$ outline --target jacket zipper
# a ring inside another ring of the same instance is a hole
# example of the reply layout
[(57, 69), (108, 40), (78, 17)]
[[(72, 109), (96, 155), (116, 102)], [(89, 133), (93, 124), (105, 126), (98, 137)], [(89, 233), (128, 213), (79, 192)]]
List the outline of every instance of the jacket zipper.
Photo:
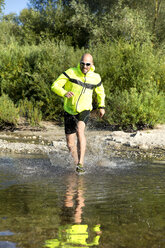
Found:
[(78, 98), (76, 105), (76, 111), (78, 114), (77, 108), (78, 110), (78, 103), (83, 93), (84, 95), (86, 88), (85, 82), (86, 84), (86, 75), (84, 78), (84, 85)]

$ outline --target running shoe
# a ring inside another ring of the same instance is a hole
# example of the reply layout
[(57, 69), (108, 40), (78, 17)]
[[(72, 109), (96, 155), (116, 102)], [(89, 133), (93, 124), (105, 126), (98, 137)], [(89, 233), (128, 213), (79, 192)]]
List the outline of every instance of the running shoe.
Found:
[(76, 168), (76, 172), (81, 173), (85, 172), (85, 169), (84, 169), (82, 164), (78, 163), (80, 164), (77, 164)]

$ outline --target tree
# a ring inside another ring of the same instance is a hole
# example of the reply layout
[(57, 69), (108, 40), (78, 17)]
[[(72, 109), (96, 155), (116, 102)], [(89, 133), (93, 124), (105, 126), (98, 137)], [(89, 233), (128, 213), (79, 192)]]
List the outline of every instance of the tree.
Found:
[(20, 14), (19, 19), (21, 23), (22, 31), (22, 33), (25, 39), (29, 44), (33, 43), (37, 44), (42, 41), (46, 39), (59, 41), (60, 40), (64, 40), (68, 43), (66, 44), (71, 44), (70, 40), (72, 40), (71, 34), (70, 33), (70, 29), (68, 29), (67, 23), (66, 23), (68, 19), (70, 14), (67, 10), (65, 11), (60, 4), (57, 4), (56, 8), (52, 7), (51, 5), (47, 6), (44, 10), (40, 11), (30, 8), (32, 9), (24, 9)]
[(155, 45), (160, 45), (160, 44), (165, 42), (165, 31), (164, 33), (165, 27), (165, 21), (164, 23), (165, 17), (165, 1), (161, 0), (139, 0), (137, 1), (123, 0), (124, 3), (132, 9), (135, 9), (138, 13), (139, 11), (144, 13), (146, 17), (148, 26), (148, 30), (153, 34), (155, 38), (154, 37), (153, 41)]
[(41, 17), (41, 16), (40, 12), (36, 11), (33, 9), (23, 9), (20, 14), (19, 19), (20, 20), (22, 33), (23, 39), (25, 43), (27, 42), (30, 44), (38, 44), (40, 39), (41, 33), (43, 30), (44, 32), (44, 26), (43, 20)]
[(20, 26), (18, 24), (18, 18), (15, 13), (10, 13), (12, 14), (2, 16), (2, 21), (0, 23), (0, 44), (7, 45), (17, 40), (20, 41)]
[(97, 13), (98, 16), (101, 13), (109, 12), (109, 11), (114, 5), (115, 3), (115, 5), (118, 4), (118, 1), (114, 0), (92, 0), (94, 1), (88, 0), (83, 0), (84, 4), (86, 5), (86, 4), (88, 5), (91, 12), (96, 13)]
[(2, 13), (2, 9), (3, 9), (5, 4), (4, 1), (5, 0), (0, 0), (0, 13)]
[(29, 7), (34, 9), (38, 11), (42, 11), (46, 9), (47, 6), (51, 6), (56, 8), (56, 6), (59, 1), (60, 0), (29, 0), (29, 4), (28, 5)]

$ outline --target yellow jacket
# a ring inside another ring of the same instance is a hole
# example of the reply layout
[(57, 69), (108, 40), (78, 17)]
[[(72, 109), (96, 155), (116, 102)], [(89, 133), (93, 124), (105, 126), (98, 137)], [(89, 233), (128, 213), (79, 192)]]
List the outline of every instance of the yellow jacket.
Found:
[[(64, 110), (70, 114), (75, 115), (85, 110), (92, 110), (92, 99), (93, 91), (94, 89), (97, 95), (98, 108), (103, 107), (105, 107), (105, 97), (104, 88), (101, 82), (101, 80), (100, 75), (94, 72), (94, 66), (91, 67), (89, 72), (86, 75), (81, 72), (80, 65), (76, 66), (78, 67), (71, 68), (67, 70), (57, 78), (57, 80), (52, 84), (51, 89), (54, 92), (58, 95), (64, 98)], [(65, 94), (70, 91), (75, 95), (70, 98), (65, 97)]]

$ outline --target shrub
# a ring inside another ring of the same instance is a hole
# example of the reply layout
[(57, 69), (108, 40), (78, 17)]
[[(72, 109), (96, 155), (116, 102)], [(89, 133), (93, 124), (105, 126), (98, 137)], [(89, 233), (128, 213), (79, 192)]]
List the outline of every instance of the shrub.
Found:
[(55, 44), (48, 41), (49, 42), (45, 42), (38, 46), (27, 46), (20, 47), (16, 44), (14, 44), (9, 47), (4, 47), (0, 51), (0, 82), (1, 92), (9, 95), (9, 96), (15, 103), (19, 103), (20, 99), (24, 100), (26, 97), (29, 101), (36, 102), (41, 102), (41, 108), (42, 114), (44, 119), (53, 119), (58, 120), (61, 118), (63, 109), (62, 106), (62, 99), (58, 96), (51, 92), (51, 85), (56, 78), (66, 69), (71, 66), (77, 66), (78, 63), (83, 51), (78, 49), (74, 51), (74, 49), (65, 45), (64, 43)]
[(118, 89), (121, 91), (128, 90), (133, 87), (140, 91), (148, 85), (152, 84), (155, 80), (155, 76), (157, 73), (159, 65), (159, 58), (155, 54), (151, 43), (146, 43), (142, 45), (139, 43), (134, 43), (126, 42), (122, 40), (113, 43), (109, 42), (105, 44), (101, 44), (93, 49), (92, 53), (96, 59), (97, 72), (99, 72), (102, 78), (104, 84), (107, 88), (108, 93), (115, 91)]
[[(146, 43), (142, 45), (139, 42), (133, 43), (120, 40), (113, 43), (109, 42), (86, 49), (93, 55), (96, 68), (96, 72), (100, 73), (105, 88), (106, 98), (106, 117), (111, 124), (111, 122), (122, 125), (127, 125), (131, 124), (135, 126), (142, 124), (152, 125), (163, 120), (165, 100), (163, 96), (165, 92), (164, 84), (165, 76), (163, 56), (155, 52), (155, 51), (150, 43)], [(20, 47), (17, 43), (13, 43), (5, 47), (1, 45), (0, 54), (0, 86), (1, 94), (5, 93), (11, 98), (14, 103), (20, 106), (25, 101), (31, 102), (33, 108), (37, 102), (37, 110), (33, 111), (32, 117), (27, 117), (34, 119), (32, 123), (38, 123), (39, 121), (34, 115), (40, 115), (40, 110), (42, 113), (42, 118), (46, 120), (52, 120), (61, 121), (63, 114), (63, 99), (52, 92), (51, 91), (51, 86), (53, 82), (62, 72), (70, 67), (77, 66), (81, 56), (84, 52), (84, 49), (75, 49), (62, 42), (58, 43), (54, 43), (49, 41), (45, 42), (37, 46), (34, 45), (30, 46), (28, 45)], [(149, 115), (153, 106), (153, 113), (152, 111), (153, 121)], [(129, 100), (125, 107), (126, 95)], [(157, 114), (153, 114), (155, 106), (157, 110)], [(128, 109), (129, 104), (135, 109)], [(143, 115), (139, 108), (143, 107)], [(155, 100), (152, 96), (151, 90), (154, 94)], [(131, 94), (136, 98), (133, 101)], [(150, 97), (150, 101), (145, 102)], [(33, 109), (29, 105), (27, 108)], [(117, 106), (119, 106), (119, 115)], [(149, 106), (152, 101), (153, 105)], [(38, 110), (37, 114), (33, 113)], [(156, 103), (156, 98), (159, 101)], [(123, 101), (123, 106), (120, 102)], [(160, 104), (159, 108), (156, 107)]]
[(139, 43), (131, 43), (120, 40), (118, 42), (101, 44), (92, 50), (96, 63), (95, 63), (97, 70), (100, 74), (105, 88), (106, 96), (106, 108), (107, 112), (105, 118), (107, 117), (109, 123), (113, 123), (123, 126), (131, 125), (136, 127), (145, 125), (152, 126), (165, 120), (164, 113), (165, 98), (163, 96), (165, 91), (164, 90), (165, 74), (163, 56), (157, 54), (150, 43), (146, 43), (142, 45)]
[(15, 23), (7, 21), (0, 21), (0, 44), (3, 44), (4, 46), (9, 45), (15, 42), (17, 42), (16, 40), (20, 41), (20, 37), (19, 34), (20, 30), (19, 26)]
[(31, 126), (35, 126), (39, 125), (39, 124), (42, 119), (42, 113), (40, 109), (40, 102), (38, 103), (32, 103), (32, 102), (27, 100), (27, 98), (23, 99), (25, 100), (20, 100), (18, 105), (19, 113), (21, 117), (25, 117)]
[(5, 94), (0, 97), (0, 128), (5, 128), (7, 126), (11, 126), (13, 127), (17, 125), (18, 121), (18, 110), (15, 106), (11, 99), (6, 95)]
[(160, 111), (163, 107), (164, 100), (164, 96), (162, 94), (158, 94), (156, 89), (153, 88), (144, 90), (143, 92), (139, 93), (136, 88), (131, 88), (129, 91), (125, 90), (121, 92), (118, 91), (108, 97), (110, 102), (110, 104), (108, 108), (108, 119), (110, 123), (119, 125), (122, 127), (126, 127), (130, 126), (134, 128), (135, 129), (139, 128), (143, 128), (145, 126), (152, 127), (157, 123), (161, 123), (159, 122), (165, 121), (165, 114)]

